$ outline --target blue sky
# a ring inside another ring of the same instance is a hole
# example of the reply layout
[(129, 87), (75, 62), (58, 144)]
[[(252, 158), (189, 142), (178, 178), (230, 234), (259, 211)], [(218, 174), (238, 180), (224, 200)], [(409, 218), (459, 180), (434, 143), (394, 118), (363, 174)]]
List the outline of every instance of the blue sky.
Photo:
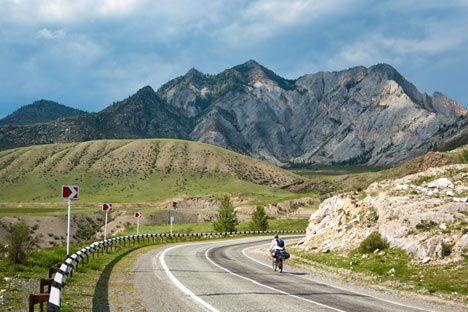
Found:
[(359, 65), (368, 66), (382, 62), (391, 64), (422, 92), (440, 91), (468, 108), (468, 0), (439, 1), (425, 0), (364, 0), (360, 1), (338, 0), (225, 0), (182, 0), (162, 1), (140, 0), (88, 0), (76, 1), (46, 0), (2, 0), (0, 6), (0, 119), (22, 106), (39, 99), (53, 100), (65, 105), (89, 111), (98, 111), (132, 94), (145, 85), (151, 85), (156, 91), (163, 83), (186, 73), (192, 66), (204, 73), (215, 74), (251, 59), (255, 60), (283, 77), (292, 79), (308, 73), (340, 70)]

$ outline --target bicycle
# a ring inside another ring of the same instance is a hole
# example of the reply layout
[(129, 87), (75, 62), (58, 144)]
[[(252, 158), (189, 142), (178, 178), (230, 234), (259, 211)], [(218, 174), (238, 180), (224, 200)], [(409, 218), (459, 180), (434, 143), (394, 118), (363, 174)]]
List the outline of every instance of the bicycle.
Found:
[(275, 259), (274, 257), (272, 263), (274, 271), (276, 271), (278, 268), (281, 274), (283, 270), (283, 265), (284, 261), (282, 256), (278, 255)]

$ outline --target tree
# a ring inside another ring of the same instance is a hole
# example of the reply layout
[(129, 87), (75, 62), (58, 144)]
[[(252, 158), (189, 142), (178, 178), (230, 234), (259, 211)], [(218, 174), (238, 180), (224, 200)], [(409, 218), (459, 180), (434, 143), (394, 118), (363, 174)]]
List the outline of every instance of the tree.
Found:
[(215, 222), (213, 224), (215, 232), (235, 232), (238, 224), (237, 213), (234, 209), (230, 202), (229, 196), (225, 195), (220, 208)]
[(6, 238), (8, 245), (7, 249), (8, 253), (8, 258), (15, 263), (21, 263), (25, 261), (28, 255), (32, 248), (36, 243), (36, 239), (32, 237), (30, 227), (23, 222), (17, 223), (10, 226)]
[(252, 216), (251, 220), (249, 223), (249, 227), (251, 231), (264, 231), (267, 229), (268, 225), (268, 217), (266, 214), (263, 206), (257, 206), (255, 211)]

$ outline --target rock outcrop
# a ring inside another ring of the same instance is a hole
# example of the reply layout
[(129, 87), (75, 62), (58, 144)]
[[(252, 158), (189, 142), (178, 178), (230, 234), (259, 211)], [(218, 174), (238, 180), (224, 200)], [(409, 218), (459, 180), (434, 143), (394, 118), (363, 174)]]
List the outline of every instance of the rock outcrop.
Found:
[(359, 200), (356, 195), (337, 195), (324, 201), (316, 213), (310, 216), (306, 237), (300, 244), (301, 248), (323, 250), (325, 249), (347, 251), (357, 248), (362, 241), (373, 232), (377, 231), (387, 240), (391, 247), (400, 248), (420, 260), (426, 259), (460, 259), (461, 255), (468, 255), (468, 165), (451, 165), (431, 169), (396, 180), (387, 180), (370, 185), (366, 191), (367, 196)]

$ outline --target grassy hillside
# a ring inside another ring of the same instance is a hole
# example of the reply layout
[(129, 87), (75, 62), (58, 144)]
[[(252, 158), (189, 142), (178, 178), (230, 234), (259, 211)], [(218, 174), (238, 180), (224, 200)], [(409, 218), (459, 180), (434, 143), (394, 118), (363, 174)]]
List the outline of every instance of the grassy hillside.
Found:
[(0, 202), (47, 202), (60, 201), (60, 189), (63, 184), (80, 185), (80, 202), (150, 202), (178, 196), (193, 196), (211, 194), (215, 195), (226, 192), (241, 196), (254, 196), (260, 199), (291, 196), (289, 192), (279, 189), (300, 179), (298, 176), (270, 164), (217, 147), (201, 143), (169, 139), (150, 139), (146, 140), (107, 140), (76, 143), (42, 145), (13, 149), (0, 152)]

